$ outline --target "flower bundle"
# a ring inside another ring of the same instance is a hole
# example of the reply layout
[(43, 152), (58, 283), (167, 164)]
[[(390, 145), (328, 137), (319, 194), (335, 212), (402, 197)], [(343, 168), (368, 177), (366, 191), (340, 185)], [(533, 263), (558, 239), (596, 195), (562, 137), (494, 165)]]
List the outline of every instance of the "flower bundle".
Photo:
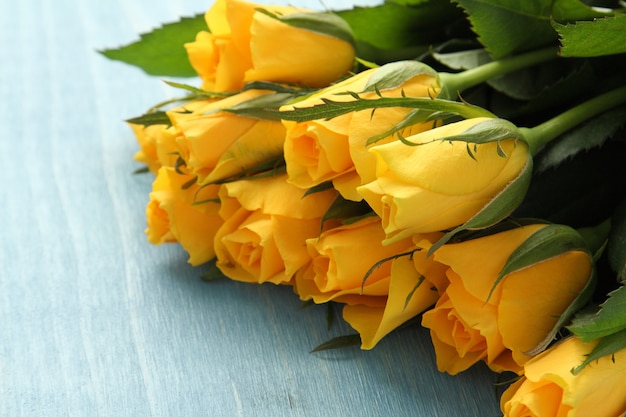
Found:
[(200, 76), (200, 86), (169, 82), (182, 96), (162, 103), (129, 121), (141, 148), (134, 158), (155, 176), (146, 211), (150, 243), (178, 242), (188, 253), (191, 265), (210, 265), (209, 271), (237, 281), (289, 285), (303, 301), (342, 304), (344, 318), (355, 330), (362, 349), (372, 349), (388, 334), (407, 322), (418, 321), (430, 331), (439, 369), (454, 375), (481, 361), (497, 372), (512, 371), (520, 377), (502, 396), (501, 409), (506, 416), (617, 416), (626, 412), (626, 191), (626, 87), (622, 76), (626, 65), (626, 17), (618, 2), (603, 2), (603, 9), (577, 0), (514, 2), (501, 0), (407, 1), (322, 13), (292, 7), (259, 5), (239, 0), (217, 0), (205, 14), (166, 25), (131, 45), (102, 52), (108, 57), (139, 66), (150, 74), (175, 77)]

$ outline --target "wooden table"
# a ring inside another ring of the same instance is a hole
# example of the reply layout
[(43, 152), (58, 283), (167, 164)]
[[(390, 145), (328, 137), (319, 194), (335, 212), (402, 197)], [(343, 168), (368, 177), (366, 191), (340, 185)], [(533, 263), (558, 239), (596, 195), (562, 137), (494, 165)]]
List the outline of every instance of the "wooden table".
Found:
[[(202, 271), (186, 265), (186, 255), (175, 245), (156, 247), (146, 243), (144, 211), (152, 176), (131, 174), (139, 165), (131, 160), (138, 146), (123, 119), (138, 115), (153, 104), (174, 95), (175, 91), (131, 66), (105, 60), (95, 50), (124, 44), (161, 23), (204, 11), (210, 4), (160, 0), (113, 0), (105, 2), (70, 0), (19, 0), (4, 3), (0, 17), (0, 110), (0, 220), (0, 416), (184, 416), (269, 416), (393, 416), (497, 416), (496, 376), (480, 366), (454, 378), (437, 372), (429, 334), (421, 328), (408, 328), (386, 337), (373, 352), (355, 348), (311, 354), (309, 349), (333, 337), (352, 331), (342, 322), (328, 330), (325, 323), (326, 307), (318, 306), (306, 309), (288, 287), (247, 285), (224, 280), (207, 284), (198, 279)], [(333, 2), (333, 9), (349, 4)]]

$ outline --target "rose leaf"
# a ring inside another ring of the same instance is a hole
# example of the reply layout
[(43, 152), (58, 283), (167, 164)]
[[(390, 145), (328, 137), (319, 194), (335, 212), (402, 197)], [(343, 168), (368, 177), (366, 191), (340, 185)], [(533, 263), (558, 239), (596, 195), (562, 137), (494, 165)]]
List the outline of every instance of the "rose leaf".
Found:
[(193, 77), (197, 75), (189, 62), (184, 44), (195, 40), (196, 34), (201, 31), (208, 31), (204, 16), (200, 14), (192, 17), (184, 17), (177, 22), (166, 24), (159, 28), (155, 29), (151, 32), (140, 35), (140, 40), (118, 48), (104, 49), (99, 52), (109, 59), (121, 61), (127, 64), (137, 66), (150, 75), (177, 77)]

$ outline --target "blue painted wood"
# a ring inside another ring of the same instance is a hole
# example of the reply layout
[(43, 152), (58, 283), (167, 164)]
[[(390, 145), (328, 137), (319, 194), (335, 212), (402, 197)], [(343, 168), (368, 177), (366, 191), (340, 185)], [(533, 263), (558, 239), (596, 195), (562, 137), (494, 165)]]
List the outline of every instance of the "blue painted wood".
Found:
[(353, 349), (312, 354), (308, 350), (327, 339), (351, 331), (342, 323), (328, 331), (325, 326), (325, 307), (300, 310), (300, 302), (288, 287), (258, 286), (225, 281), (206, 284), (198, 279), (200, 271), (185, 264), (186, 255), (176, 246), (153, 247), (144, 240), (144, 213), (151, 177), (130, 174), (138, 167), (130, 158), (136, 150), (133, 136), (121, 120), (138, 114), (175, 92), (137, 69), (103, 59), (94, 50), (130, 42), (138, 33), (182, 15), (203, 11), (203, 5), (163, 0), (84, 2), (76, 0), (22, 0), (4, 3), (0, 19), (0, 46), (3, 60), (0, 66), (0, 261), (0, 416), (269, 416), (400, 416), (490, 416), (499, 414), (494, 389), (495, 376), (481, 367), (454, 378), (437, 372), (428, 334), (420, 328), (405, 329), (386, 338), (373, 352)]

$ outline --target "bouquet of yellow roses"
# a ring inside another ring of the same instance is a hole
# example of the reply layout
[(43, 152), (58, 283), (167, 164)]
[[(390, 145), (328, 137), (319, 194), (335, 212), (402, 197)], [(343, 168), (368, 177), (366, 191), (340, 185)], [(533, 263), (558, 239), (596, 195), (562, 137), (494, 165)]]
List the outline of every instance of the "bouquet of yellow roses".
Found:
[(482, 360), (495, 372), (515, 372), (517, 380), (502, 394), (501, 407), (505, 416), (619, 416), (626, 412), (626, 174), (626, 14), (621, 3), (571, 0), (520, 2), (501, 0), (409, 0), (339, 11), (315, 12), (288, 6), (265, 6), (238, 0), (217, 0), (205, 14), (162, 26), (133, 44), (103, 52), (107, 57), (138, 66), (151, 75), (201, 78), (199, 86), (167, 81), (182, 93), (129, 120), (141, 148), (134, 158), (155, 176), (146, 211), (150, 243), (178, 242), (188, 253), (191, 265), (205, 265), (207, 280), (222, 276), (238, 281), (290, 285), (303, 302), (342, 304), (343, 317), (357, 333), (326, 342), (318, 350), (354, 343), (369, 350), (396, 328), (415, 321), (429, 329), (440, 371), (456, 375)]

